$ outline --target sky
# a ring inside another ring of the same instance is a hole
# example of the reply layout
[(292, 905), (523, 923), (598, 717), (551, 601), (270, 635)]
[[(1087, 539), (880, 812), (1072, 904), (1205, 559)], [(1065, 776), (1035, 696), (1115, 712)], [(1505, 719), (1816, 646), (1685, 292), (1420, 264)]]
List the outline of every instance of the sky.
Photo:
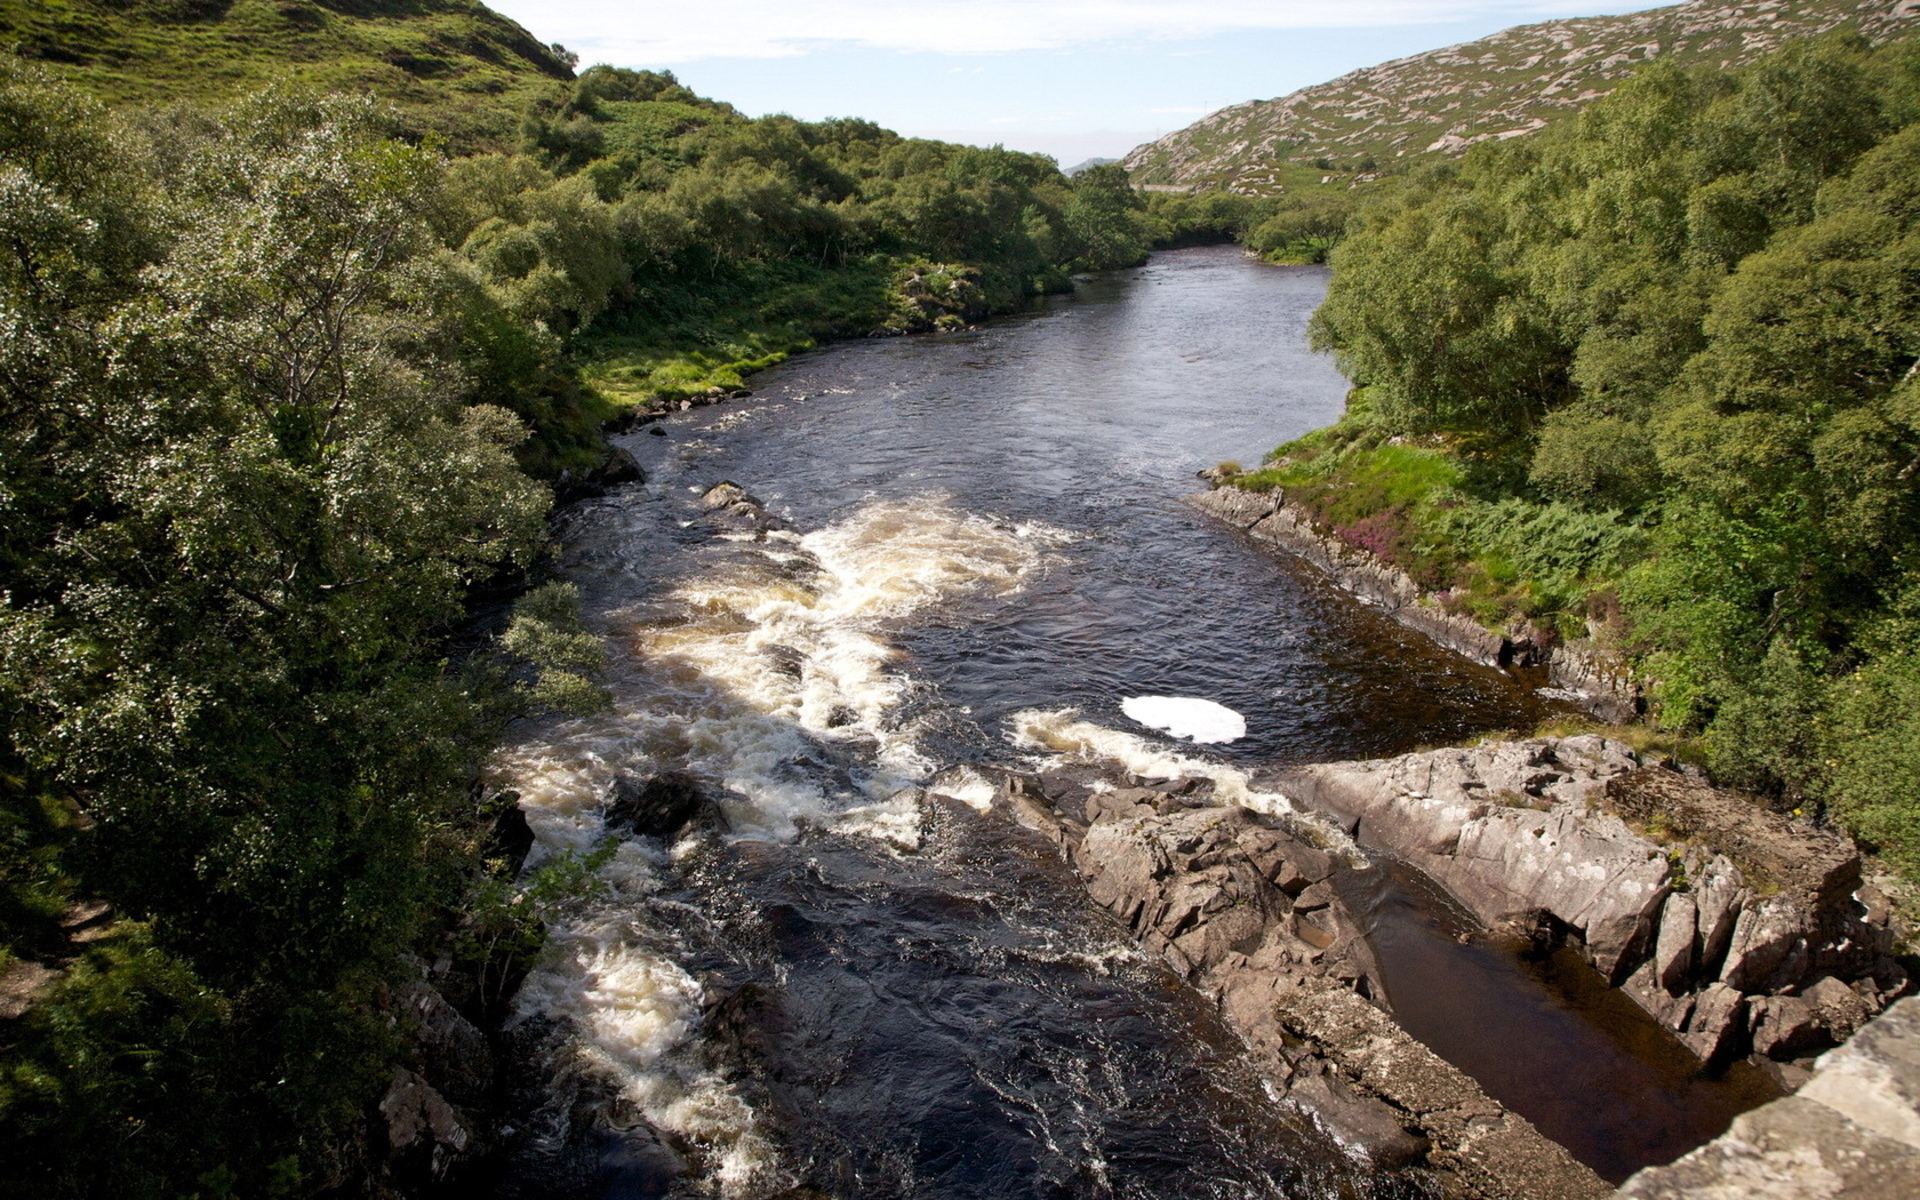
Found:
[(1273, 98), (1364, 66), (1488, 35), (1507, 26), (1560, 17), (1626, 12), (1653, 7), (1655, 0), (1055, 0), (488, 0), (543, 41), (562, 43), (588, 65), (600, 63), (671, 71), (692, 90), (757, 116), (780, 111), (810, 121), (832, 116), (863, 117), (908, 135), (1047, 153), (1068, 167), (1093, 157), (1114, 157), (1234, 102)]

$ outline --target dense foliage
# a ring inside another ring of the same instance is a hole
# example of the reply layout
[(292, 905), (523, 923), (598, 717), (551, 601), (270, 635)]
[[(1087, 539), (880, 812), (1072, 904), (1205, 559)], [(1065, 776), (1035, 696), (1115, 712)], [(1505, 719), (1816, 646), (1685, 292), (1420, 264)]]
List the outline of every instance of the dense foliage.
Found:
[[(559, 188), (617, 244), (617, 277), (599, 309), (570, 313), (572, 327), (586, 330), (583, 346), (593, 384), (617, 404), (741, 385), (742, 375), (822, 337), (951, 328), (1026, 304), (1036, 294), (1067, 289), (1070, 273), (1142, 262), (1153, 234), (1144, 206), (1117, 165), (1094, 167), (1067, 179), (1046, 156), (905, 138), (856, 118), (804, 123), (782, 115), (754, 120), (680, 87), (671, 74), (596, 67), (528, 113), (523, 156), (463, 163), (456, 172), (474, 193), (504, 195), (506, 179), (531, 192)], [(469, 246), (496, 274), (531, 271), (543, 252), (517, 234), (494, 249)], [(540, 245), (567, 244), (564, 231)]]
[(0, 62), (0, 738), (0, 967), (19, 1017), (0, 1014), (0, 1195), (293, 1195), (358, 1185), (372, 1161), (354, 1144), (408, 1036), (389, 996), (419, 957), (470, 959), (483, 1001), (541, 941), (533, 913), (580, 871), (516, 885), (487, 847), (493, 810), (472, 784), (505, 719), (536, 708), (592, 708), (599, 650), (562, 585), (533, 587), (490, 641), (467, 618), (475, 595), (521, 587), (543, 544), (551, 476), (600, 461), (603, 423), (623, 407), (722, 385), (820, 335), (951, 328), (1070, 285), (1070, 273), (1142, 260), (1153, 225), (1117, 167), (1065, 177), (1044, 157), (905, 139), (862, 121), (748, 120), (658, 74), (594, 68), (526, 109), (518, 150), (447, 160), (413, 115), (360, 100), (268, 92), (229, 109), (107, 112), (30, 66)]
[(543, 45), (522, 27), (476, 0), (0, 0), (0, 42), (111, 103), (159, 108), (172, 103), (226, 103), (275, 83), (317, 90), (375, 90), (421, 128), (434, 130), (462, 149), (511, 146), (520, 110), (533, 93), (571, 76), (571, 56), (561, 47)]
[(1575, 634), (1602, 628), (1654, 684), (1657, 720), (1700, 736), (1720, 776), (1804, 804), (1825, 803), (1857, 832), (1920, 864), (1920, 723), (1909, 700), (1920, 687), (1920, 374), (1920, 49), (1829, 38), (1795, 44), (1738, 73), (1690, 72), (1656, 63), (1577, 119), (1534, 138), (1476, 149), (1459, 164), (1426, 168), (1362, 215), (1334, 258), (1335, 280), (1315, 329), (1363, 391), (1344, 426), (1289, 448), (1255, 481), (1297, 488), (1346, 528), (1373, 539), (1493, 621), (1516, 613)]

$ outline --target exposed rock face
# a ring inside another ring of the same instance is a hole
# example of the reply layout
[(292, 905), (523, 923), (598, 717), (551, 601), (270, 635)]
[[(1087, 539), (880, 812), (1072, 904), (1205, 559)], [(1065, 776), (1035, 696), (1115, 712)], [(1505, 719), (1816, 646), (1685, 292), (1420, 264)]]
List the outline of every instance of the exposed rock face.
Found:
[(1589, 639), (1548, 645), (1529, 628), (1520, 626), (1501, 634), (1487, 630), (1469, 617), (1449, 613), (1407, 574), (1369, 552), (1317, 530), (1306, 511), (1287, 505), (1280, 492), (1254, 493), (1224, 486), (1189, 498), (1192, 504), (1268, 545), (1309, 562), (1340, 587), (1448, 649), (1487, 666), (1546, 665), (1551, 684), (1575, 695), (1588, 710), (1611, 722), (1632, 719), (1642, 704), (1637, 688), (1623, 668)]
[(1738, 1117), (1726, 1134), (1670, 1165), (1640, 1171), (1621, 1188), (1621, 1195), (1639, 1200), (1905, 1200), (1920, 1195), (1920, 997), (1901, 1000), (1859, 1030), (1851, 1042), (1819, 1059), (1811, 1079), (1795, 1094)]
[(1551, 1200), (1611, 1196), (1606, 1183), (1399, 1028), (1369, 997), (1383, 994), (1372, 952), (1338, 896), (1339, 855), (1318, 841), (1315, 830), (1216, 803), (1204, 780), (1165, 781), (1145, 786), (1088, 772), (1063, 772), (1035, 779), (1007, 776), (995, 806), (1051, 839), (1080, 872), (1090, 894), (1219, 1006), (1268, 1080), (1311, 1114), (1334, 1138), (1384, 1169), (1419, 1167), (1436, 1171), (1447, 1196)]
[(1366, 155), (1384, 162), (1403, 155), (1456, 154), (1477, 142), (1526, 135), (1606, 94), (1629, 74), (1655, 57), (1729, 68), (1752, 60), (1789, 40), (1839, 28), (1854, 29), (1876, 41), (1898, 35), (1920, 7), (1894, 0), (1780, 0), (1764, 4), (1733, 4), (1720, 0), (1694, 1), (1630, 14), (1558, 20), (1508, 29), (1485, 38), (1380, 64), (1274, 99), (1233, 105), (1131, 152), (1123, 162), (1137, 184), (1182, 187), (1213, 186), (1256, 195), (1278, 191), (1277, 166), (1331, 157), (1344, 172)]
[(1759, 1052), (1787, 1060), (1833, 1046), (1910, 985), (1888, 955), (1892, 940), (1883, 904), (1876, 914), (1851, 845), (1833, 833), (1795, 824), (1747, 798), (1714, 789), (1668, 770), (1641, 767), (1627, 746), (1591, 735), (1440, 750), (1387, 760), (1308, 766), (1284, 774), (1281, 785), (1295, 798), (1346, 823), (1363, 843), (1389, 850), (1432, 876), (1485, 923), (1538, 911), (1579, 940), (1590, 962), (1706, 1060)]
[(378, 1104), (370, 1165), (380, 1179), (406, 1192), (427, 1193), (471, 1179), (471, 1170), (490, 1148), (495, 1079), (494, 1057), (487, 1036), (451, 1006), (437, 989), (422, 980), (409, 985), (397, 996), (399, 1010), (410, 1026), (410, 1065), (398, 1067)]

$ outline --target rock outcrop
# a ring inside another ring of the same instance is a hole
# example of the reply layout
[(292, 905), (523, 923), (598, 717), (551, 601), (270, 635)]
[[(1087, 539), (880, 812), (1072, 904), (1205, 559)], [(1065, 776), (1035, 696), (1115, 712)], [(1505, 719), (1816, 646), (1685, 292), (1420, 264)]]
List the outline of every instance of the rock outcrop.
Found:
[(1523, 624), (1501, 633), (1490, 631), (1468, 616), (1447, 612), (1436, 596), (1423, 590), (1409, 575), (1371, 553), (1318, 530), (1307, 512), (1287, 504), (1281, 491), (1249, 492), (1228, 486), (1190, 497), (1191, 504), (1263, 543), (1310, 563), (1343, 589), (1442, 646), (1473, 661), (1490, 666), (1545, 666), (1550, 684), (1570, 695), (1589, 711), (1607, 721), (1630, 721), (1643, 707), (1639, 691), (1626, 669), (1590, 639), (1553, 642)]
[(1787, 1062), (1836, 1044), (1912, 985), (1888, 955), (1893, 941), (1885, 899), (1862, 882), (1858, 855), (1843, 837), (1773, 814), (1751, 799), (1715, 789), (1672, 770), (1642, 766), (1625, 744), (1590, 736), (1493, 743), (1367, 762), (1324, 764), (1292, 769), (1279, 780), (1290, 796), (1341, 821), (1361, 843), (1390, 851), (1430, 875), (1484, 922), (1540, 921), (1577, 942), (1593, 966), (1708, 1061), (1756, 1052)]
[(1797, 1093), (1738, 1117), (1726, 1134), (1669, 1165), (1642, 1170), (1624, 1184), (1620, 1194), (1633, 1200), (1905, 1200), (1920, 1195), (1920, 998), (1903, 999), (1860, 1029), (1850, 1042), (1818, 1059), (1810, 1079)]
[(1119, 781), (1090, 771), (1004, 778), (994, 804), (1015, 819), (1049, 838), (1078, 870), (1090, 895), (1219, 1007), (1268, 1081), (1306, 1111), (1336, 1140), (1384, 1169), (1432, 1170), (1448, 1196), (1520, 1200), (1599, 1199), (1612, 1191), (1601, 1179), (1401, 1029), (1373, 999), (1383, 993), (1372, 951), (1339, 897), (1340, 854), (1324, 843), (1324, 832), (1215, 801), (1208, 780)]
[(1322, 182), (1372, 179), (1375, 165), (1425, 154), (1455, 155), (1477, 142), (1523, 136), (1576, 113), (1655, 57), (1725, 69), (1749, 62), (1790, 39), (1838, 29), (1853, 30), (1878, 43), (1910, 29), (1917, 7), (1897, 0), (1772, 0), (1763, 4), (1738, 4), (1720, 0), (1693, 1), (1626, 14), (1567, 19), (1510, 28), (1485, 38), (1371, 66), (1275, 99), (1233, 105), (1128, 153), (1123, 163), (1137, 184), (1179, 190), (1213, 187), (1256, 195), (1285, 191), (1285, 166), (1319, 162)]

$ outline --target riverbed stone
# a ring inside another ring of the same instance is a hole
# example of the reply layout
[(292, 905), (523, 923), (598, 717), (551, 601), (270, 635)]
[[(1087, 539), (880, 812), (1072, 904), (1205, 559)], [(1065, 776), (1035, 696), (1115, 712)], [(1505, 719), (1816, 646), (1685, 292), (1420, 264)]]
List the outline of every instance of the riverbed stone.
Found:
[(605, 820), (608, 828), (629, 830), (643, 836), (670, 837), (696, 818), (715, 807), (715, 785), (689, 772), (668, 771), (643, 779), (627, 776), (618, 777), (609, 789)]

